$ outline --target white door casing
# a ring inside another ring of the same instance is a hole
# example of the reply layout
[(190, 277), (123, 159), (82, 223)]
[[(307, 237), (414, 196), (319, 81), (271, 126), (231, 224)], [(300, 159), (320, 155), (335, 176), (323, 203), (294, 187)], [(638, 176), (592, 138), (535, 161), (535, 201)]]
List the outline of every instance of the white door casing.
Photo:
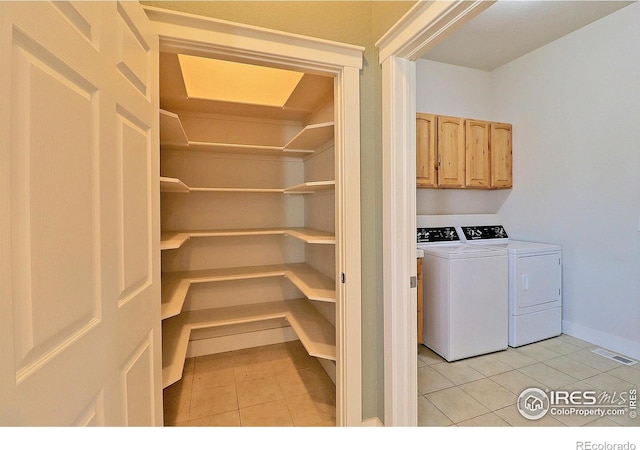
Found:
[(383, 138), (383, 227), (384, 289), (383, 296), (384, 308), (385, 426), (417, 426), (417, 365), (416, 344), (417, 326), (416, 310), (417, 294), (415, 288), (410, 288), (410, 278), (416, 275), (416, 211), (415, 130), (416, 100), (415, 61), (448, 35), (490, 6), (494, 1), (455, 1), (443, 2), (419, 1), (375, 44), (379, 51), (379, 62), (382, 66)]
[(157, 37), (138, 2), (1, 2), (0, 93), (1, 99), (0, 154), (0, 425), (59, 426), (82, 425), (162, 425), (160, 310), (158, 107)]

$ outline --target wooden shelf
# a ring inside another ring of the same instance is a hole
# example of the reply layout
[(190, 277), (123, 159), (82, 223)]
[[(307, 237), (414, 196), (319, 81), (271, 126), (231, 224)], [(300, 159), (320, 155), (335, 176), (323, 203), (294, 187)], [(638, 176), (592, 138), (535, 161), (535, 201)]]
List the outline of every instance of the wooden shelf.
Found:
[(160, 141), (161, 145), (188, 146), (188, 140), (181, 122), (178, 116), (170, 111), (160, 110)]
[(289, 194), (310, 194), (326, 190), (330, 190), (335, 188), (335, 181), (318, 181), (314, 182), (308, 182), (284, 189), (284, 193)]
[(336, 361), (336, 348), (335, 329), (306, 299), (301, 299), (210, 309), (186, 312), (163, 322), (163, 388), (181, 380), (190, 334), (192, 330), (255, 322), (267, 320), (283, 318), (287, 320), (309, 354), (315, 357)]
[(284, 234), (303, 241), (310, 244), (336, 244), (335, 235), (336, 234), (308, 228), (307, 228), (289, 228), (284, 230)]
[(177, 178), (164, 177), (160, 177), (161, 187), (161, 192), (177, 192), (184, 193), (191, 192), (246, 193), (274, 193), (297, 194), (310, 194), (326, 190), (330, 190), (335, 188), (335, 180), (308, 182), (286, 188), (247, 188), (225, 187), (189, 187)]
[(160, 250), (178, 249), (191, 237), (190, 233), (182, 232), (166, 232), (161, 234)]
[(164, 177), (160, 176), (160, 182), (161, 192), (179, 192), (183, 193), (190, 192), (190, 188), (188, 187), (177, 178)]
[(307, 150), (313, 152), (324, 144), (334, 139), (334, 121), (309, 125), (301, 131), (288, 143), (284, 147), (284, 151), (288, 152), (293, 151)]
[(318, 230), (306, 228), (262, 228), (260, 229), (230, 229), (208, 230), (179, 231), (162, 233), (161, 240), (161, 250), (177, 249), (181, 247), (185, 242), (191, 238), (204, 237), (219, 237), (252, 236), (281, 235), (293, 237), (309, 244), (335, 244), (335, 234)]
[(182, 272), (162, 273), (162, 295), (161, 316), (163, 320), (180, 314), (189, 288), (193, 284), (276, 277), (284, 277), (290, 280), (305, 296), (311, 300), (330, 302), (336, 302), (335, 281), (316, 271), (304, 263), (262, 266), (240, 267)]
[(215, 152), (221, 153), (240, 154), (265, 155), (274, 156), (283, 156), (286, 152), (286, 156), (298, 156), (303, 157), (314, 153), (314, 150), (302, 149), (297, 149), (285, 150), (285, 147), (275, 146), (269, 146), (227, 143), (201, 142), (190, 141), (188, 145), (191, 149)]
[(202, 188), (196, 188), (190, 187), (189, 190), (191, 192), (218, 192), (241, 193), (282, 193), (286, 190), (277, 188), (227, 188), (218, 187)]
[(183, 150), (187, 149), (234, 154), (271, 155), (282, 156), (297, 156), (304, 157), (314, 153), (319, 148), (334, 139), (334, 122), (328, 122), (308, 125), (303, 129), (290, 141), (283, 146), (256, 145), (236, 143), (212, 142), (189, 141), (178, 116), (170, 112), (161, 110), (160, 114), (161, 142), (164, 148), (170, 150)]

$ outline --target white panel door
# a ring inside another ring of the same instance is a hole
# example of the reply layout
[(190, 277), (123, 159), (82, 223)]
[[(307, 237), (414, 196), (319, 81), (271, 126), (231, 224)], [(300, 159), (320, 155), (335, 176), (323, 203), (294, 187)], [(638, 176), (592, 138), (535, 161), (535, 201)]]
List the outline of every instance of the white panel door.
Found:
[(0, 294), (0, 425), (162, 425), (159, 270), (159, 203), (157, 38), (138, 2), (56, 2), (0, 2)]

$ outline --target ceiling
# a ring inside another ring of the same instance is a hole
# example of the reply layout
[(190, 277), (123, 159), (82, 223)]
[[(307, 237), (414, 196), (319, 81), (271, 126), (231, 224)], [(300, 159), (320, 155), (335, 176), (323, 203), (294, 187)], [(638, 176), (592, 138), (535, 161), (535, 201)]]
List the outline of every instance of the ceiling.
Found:
[(422, 57), (424, 59), (483, 70), (490, 71), (601, 18), (632, 3), (631, 1), (590, 1), (573, 0), (569, 1), (547, 0), (530, 1), (524, 0), (499, 0)]

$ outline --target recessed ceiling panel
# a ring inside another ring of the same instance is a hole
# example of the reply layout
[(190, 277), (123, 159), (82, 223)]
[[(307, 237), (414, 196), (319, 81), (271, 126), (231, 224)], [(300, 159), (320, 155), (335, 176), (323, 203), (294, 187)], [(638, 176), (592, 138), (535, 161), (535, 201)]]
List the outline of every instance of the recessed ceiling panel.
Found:
[(257, 105), (283, 107), (303, 76), (303, 73), (286, 70), (187, 55), (178, 55), (180, 65), (188, 98), (194, 98)]

